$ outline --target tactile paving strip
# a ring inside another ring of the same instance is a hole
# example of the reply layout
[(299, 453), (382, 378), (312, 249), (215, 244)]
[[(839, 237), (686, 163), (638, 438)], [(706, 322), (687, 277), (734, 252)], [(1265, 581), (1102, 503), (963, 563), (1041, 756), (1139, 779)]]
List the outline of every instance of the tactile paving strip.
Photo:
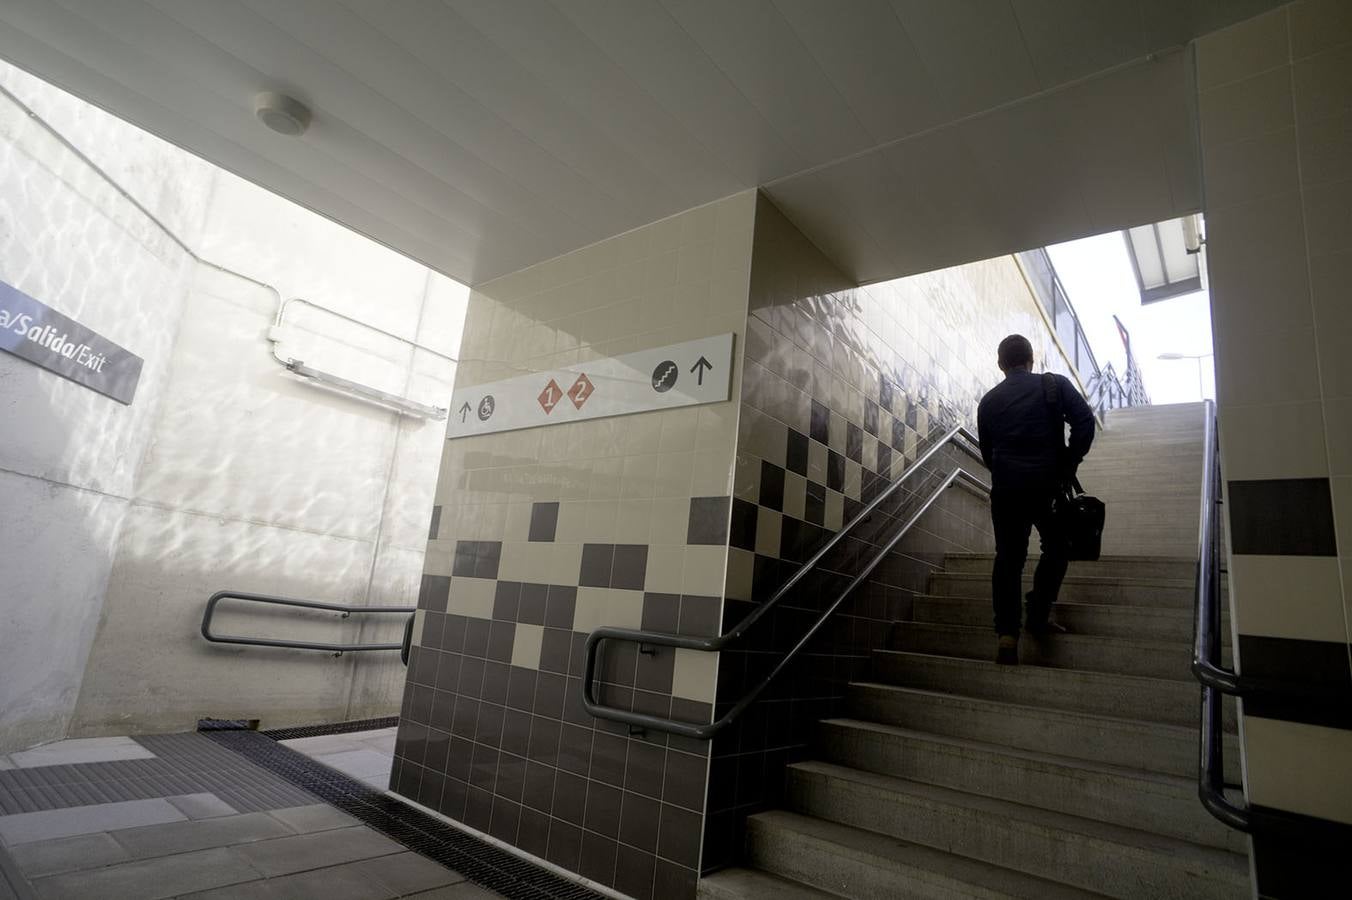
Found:
[(513, 855), (303, 755), (258, 732), (245, 729), (224, 730), (219, 722), (205, 735), (256, 764), (315, 795), (404, 846), (462, 874), (472, 882), (514, 900), (607, 900), (604, 896)]
[(135, 740), (156, 756), (149, 758), (0, 770), (0, 815), (59, 809), (96, 804), (211, 792), (241, 813), (313, 804), (316, 798), (290, 782), (252, 764), (201, 735), (193, 733), (137, 736)]

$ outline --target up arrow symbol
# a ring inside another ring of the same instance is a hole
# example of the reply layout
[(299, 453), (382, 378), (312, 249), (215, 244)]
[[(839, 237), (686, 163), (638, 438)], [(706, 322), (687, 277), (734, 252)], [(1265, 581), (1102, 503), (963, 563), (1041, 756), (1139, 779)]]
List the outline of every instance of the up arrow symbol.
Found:
[(711, 370), (714, 366), (702, 355), (696, 363), (691, 367), (690, 371), (697, 374), (697, 381), (698, 385), (702, 386), (704, 373), (708, 370)]
[(464, 423), (468, 414), (471, 410), (471, 406), (466, 401), (460, 409), (462, 419), (462, 423)]

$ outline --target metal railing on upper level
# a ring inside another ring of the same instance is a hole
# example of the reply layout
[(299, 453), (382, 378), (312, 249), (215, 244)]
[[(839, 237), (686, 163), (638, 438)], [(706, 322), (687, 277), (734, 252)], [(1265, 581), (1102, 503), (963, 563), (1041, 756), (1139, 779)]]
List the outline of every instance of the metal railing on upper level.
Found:
[[(398, 614), (409, 615), (415, 612), (415, 607), (389, 606), (361, 606), (304, 600), (245, 592), (219, 591), (208, 598), (200, 628), (203, 639), (213, 643), (274, 647), (332, 652), (337, 657), (346, 652), (400, 650), (406, 661), (405, 642), (381, 643), (356, 643), (348, 644), (214, 634), (210, 629), (217, 605), (223, 600), (232, 600), (269, 605), (339, 613), (344, 620), (354, 614)], [(406, 637), (411, 634), (411, 615), (405, 629)]]
[(697, 637), (605, 626), (588, 635), (582, 684), (584, 708), (593, 716), (638, 727), (703, 740), (711, 738), (740, 716), (795, 659), (837, 610), (874, 571), (930, 507), (954, 484), (962, 484), (989, 496), (990, 486), (961, 467), (953, 468), (906, 521), (892, 531), (880, 547), (797, 642), (778, 661), (764, 677), (721, 716), (710, 723), (693, 723), (605, 705), (596, 698), (597, 653), (605, 641), (624, 641), (648, 646), (718, 652), (737, 640), (765, 616), (823, 561), (827, 554), (849, 536), (946, 446), (952, 445), (980, 461), (975, 436), (959, 425), (945, 434), (809, 558), (777, 591), (747, 614), (741, 621), (719, 637)]

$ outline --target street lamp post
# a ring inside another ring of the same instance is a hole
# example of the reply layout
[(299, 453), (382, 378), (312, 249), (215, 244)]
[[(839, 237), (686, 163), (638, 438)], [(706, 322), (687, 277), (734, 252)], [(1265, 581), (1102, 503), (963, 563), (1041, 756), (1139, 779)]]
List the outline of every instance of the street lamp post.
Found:
[(1205, 399), (1203, 376), (1203, 372), (1201, 360), (1214, 355), (1212, 353), (1196, 354), (1185, 354), (1174, 352), (1159, 353), (1158, 359), (1168, 361), (1188, 359), (1192, 359), (1196, 362), (1197, 368), (1199, 392), (1199, 400)]

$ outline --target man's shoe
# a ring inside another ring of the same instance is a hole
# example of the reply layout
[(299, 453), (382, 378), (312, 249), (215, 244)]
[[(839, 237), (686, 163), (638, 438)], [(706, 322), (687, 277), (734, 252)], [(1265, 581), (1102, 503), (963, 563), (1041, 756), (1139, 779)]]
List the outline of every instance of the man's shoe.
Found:
[(1034, 636), (1042, 637), (1052, 635), (1068, 634), (1067, 628), (1054, 620), (1050, 619), (1046, 621), (1038, 623), (1029, 623), (1025, 626), (1027, 631)]
[(999, 639), (996, 663), (1002, 665), (1018, 665), (1018, 637), (1011, 635), (1001, 635)]

